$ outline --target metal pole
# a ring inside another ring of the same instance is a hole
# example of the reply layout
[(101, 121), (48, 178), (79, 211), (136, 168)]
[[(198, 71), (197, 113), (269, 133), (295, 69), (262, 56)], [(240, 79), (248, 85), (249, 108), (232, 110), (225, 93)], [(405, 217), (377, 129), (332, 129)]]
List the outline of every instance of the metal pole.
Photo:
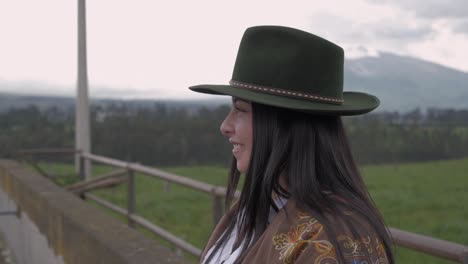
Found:
[(129, 226), (133, 228), (135, 228), (135, 223), (131, 218), (130, 216), (135, 213), (135, 198), (134, 173), (132, 170), (128, 170), (127, 194), (127, 221)]
[[(78, 0), (78, 67), (77, 90), (77, 96), (75, 114), (75, 148), (78, 149), (83, 153), (91, 153), (90, 138), (89, 107), (88, 88), (87, 64), (86, 41), (86, 21), (85, 0)], [(91, 170), (91, 160), (85, 160), (85, 167), (84, 171), (85, 179), (89, 179)], [(79, 172), (79, 158), (77, 154), (75, 157), (75, 171)]]

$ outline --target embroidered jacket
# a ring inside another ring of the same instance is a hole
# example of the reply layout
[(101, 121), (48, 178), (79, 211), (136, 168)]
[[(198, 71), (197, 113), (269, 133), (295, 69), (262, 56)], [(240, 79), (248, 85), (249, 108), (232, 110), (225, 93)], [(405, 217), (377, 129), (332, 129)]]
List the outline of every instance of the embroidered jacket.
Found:
[[(313, 216), (298, 209), (293, 199), (290, 199), (285, 206), (281, 209), (255, 244), (251, 245), (245, 258), (242, 263), (247, 264), (253, 263), (258, 264), (290, 264), (294, 263), (299, 264), (335, 264), (344, 262), (338, 262), (335, 250), (322, 224)], [(355, 239), (350, 231), (344, 228), (337, 233), (337, 241), (342, 246), (346, 264), (387, 264), (388, 262), (383, 244), (380, 239), (365, 221), (361, 219), (355, 214), (349, 212), (345, 214), (354, 220), (361, 220), (358, 232), (359, 236)], [(219, 238), (227, 226), (234, 213), (234, 209), (232, 207), (220, 221), (212, 233), (206, 246), (202, 254), (201, 260), (203, 260), (207, 252)]]

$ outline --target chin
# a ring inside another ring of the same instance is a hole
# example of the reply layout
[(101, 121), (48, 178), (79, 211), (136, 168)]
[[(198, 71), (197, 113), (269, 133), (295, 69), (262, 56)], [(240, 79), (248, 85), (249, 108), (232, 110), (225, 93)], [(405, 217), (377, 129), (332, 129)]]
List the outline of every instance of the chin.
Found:
[(241, 164), (237, 164), (237, 170), (242, 173), (244, 174), (248, 171), (247, 170), (246, 166), (244, 166)]

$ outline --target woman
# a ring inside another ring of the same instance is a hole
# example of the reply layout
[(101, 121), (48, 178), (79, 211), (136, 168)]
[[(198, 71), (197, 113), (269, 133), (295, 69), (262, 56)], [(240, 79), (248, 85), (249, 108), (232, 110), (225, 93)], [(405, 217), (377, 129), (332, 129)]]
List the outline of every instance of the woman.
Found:
[(214, 230), (202, 255), (201, 263), (394, 263), (390, 239), (381, 216), (371, 200), (352, 156), (340, 116), (364, 114), (373, 110), (380, 104), (375, 96), (357, 92), (343, 92), (343, 70), (344, 54), (342, 48), (326, 40), (306, 32), (291, 28), (275, 26), (260, 26), (247, 29), (241, 41), (230, 85), (197, 85), (189, 88), (198, 92), (232, 96), (232, 109), (222, 124), (220, 129), (233, 145), (233, 163), (230, 171), (226, 201), (226, 206), (230, 205), (241, 174), (246, 177), (239, 200), (226, 214)]

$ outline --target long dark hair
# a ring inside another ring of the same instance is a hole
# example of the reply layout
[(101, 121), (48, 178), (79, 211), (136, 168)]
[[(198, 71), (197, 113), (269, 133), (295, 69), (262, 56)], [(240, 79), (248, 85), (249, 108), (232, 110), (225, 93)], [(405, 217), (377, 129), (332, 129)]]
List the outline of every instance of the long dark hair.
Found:
[[(307, 212), (311, 212), (323, 225), (342, 263), (344, 259), (341, 248), (336, 238), (336, 227), (330, 223), (334, 219), (345, 219), (342, 206), (361, 215), (372, 227), (383, 243), (389, 263), (394, 263), (391, 241), (382, 218), (369, 195), (352, 155), (350, 146), (340, 117), (302, 113), (256, 103), (252, 103), (253, 146), (248, 170), (245, 174), (245, 180), (234, 216), (207, 259), (211, 260), (215, 252), (225, 245), (237, 223), (239, 232), (233, 248), (241, 247), (241, 254), (235, 263), (239, 263), (245, 258), (250, 241), (255, 242), (267, 228), (269, 212), (271, 207), (278, 211), (272, 197), (273, 192), (282, 197), (295, 199), (298, 207)], [(231, 205), (239, 180), (240, 174), (236, 167), (236, 160), (233, 158), (228, 180), (226, 208)], [(287, 191), (280, 184), (280, 175), (286, 175)], [(352, 222), (347, 222), (348, 227), (357, 236), (356, 229)]]

